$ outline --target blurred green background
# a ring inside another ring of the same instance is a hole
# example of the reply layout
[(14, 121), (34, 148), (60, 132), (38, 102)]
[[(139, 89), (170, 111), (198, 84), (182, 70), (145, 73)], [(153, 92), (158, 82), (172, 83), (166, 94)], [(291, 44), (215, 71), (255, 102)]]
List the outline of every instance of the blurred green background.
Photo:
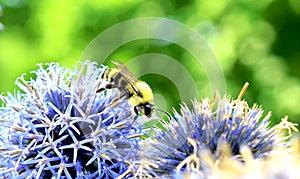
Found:
[[(272, 117), (273, 123), (277, 123), (281, 118), (288, 114), (290, 121), (300, 123), (300, 69), (300, 0), (243, 0), (237, 1), (233, 0), (215, 1), (193, 0), (149, 0), (145, 1), (139, 0), (125, 0), (121, 1), (109, 0), (66, 1), (50, 0), (39, 1), (29, 0), (0, 0), (2, 11), (0, 18), (0, 22), (5, 26), (0, 33), (0, 92), (13, 91), (15, 79), (23, 73), (27, 73), (37, 68), (36, 64), (42, 62), (59, 61), (61, 65), (71, 66), (76, 63), (83, 51), (93, 38), (106, 29), (120, 22), (139, 17), (162, 17), (174, 19), (189, 26), (202, 35), (218, 58), (224, 72), (226, 80), (227, 93), (236, 98), (245, 81), (250, 82), (250, 86), (244, 97), (250, 104), (256, 103), (261, 104), (265, 111), (272, 111)], [(159, 43), (155, 40), (144, 39), (126, 44), (114, 52), (104, 64), (111, 66), (110, 60), (119, 59), (124, 62), (144, 53), (161, 53), (176, 59), (186, 67), (197, 82), (201, 97), (211, 97), (207, 80), (202, 69), (194, 65), (193, 57), (183, 49), (174, 44), (164, 43)], [(149, 83), (155, 93), (160, 93), (166, 100), (170, 111), (172, 106), (178, 109), (180, 101), (175, 87), (170, 80), (158, 75), (148, 75), (140, 77)]]

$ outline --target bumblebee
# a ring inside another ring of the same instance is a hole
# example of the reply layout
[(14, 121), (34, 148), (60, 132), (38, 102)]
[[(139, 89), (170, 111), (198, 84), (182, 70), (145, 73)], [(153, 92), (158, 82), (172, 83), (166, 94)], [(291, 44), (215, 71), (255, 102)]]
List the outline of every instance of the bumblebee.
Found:
[(100, 92), (106, 90), (104, 89), (108, 89), (117, 88), (121, 94), (119, 98), (123, 98), (128, 99), (130, 105), (132, 105), (135, 113), (137, 114), (137, 116), (141, 113), (148, 117), (151, 117), (151, 115), (154, 109), (153, 94), (151, 89), (147, 83), (143, 81), (138, 80), (129, 70), (125, 65), (118, 61), (116, 62), (111, 62), (114, 64), (115, 68), (110, 68), (105, 71), (102, 75), (101, 78), (109, 82), (108, 83), (104, 88), (99, 89), (95, 92)]

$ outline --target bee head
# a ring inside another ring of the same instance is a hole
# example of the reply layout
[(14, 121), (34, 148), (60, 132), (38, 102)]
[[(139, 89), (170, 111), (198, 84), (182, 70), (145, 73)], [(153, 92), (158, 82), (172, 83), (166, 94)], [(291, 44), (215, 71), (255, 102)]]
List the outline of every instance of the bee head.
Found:
[(150, 117), (152, 113), (152, 111), (153, 105), (152, 105), (148, 103), (146, 105), (145, 103), (143, 110), (144, 110), (143, 113), (148, 117)]
[(134, 107), (134, 110), (137, 115), (141, 112), (142, 113), (148, 117), (151, 117), (151, 115), (153, 111), (153, 104), (147, 103), (142, 103), (144, 104), (139, 104), (139, 105)]

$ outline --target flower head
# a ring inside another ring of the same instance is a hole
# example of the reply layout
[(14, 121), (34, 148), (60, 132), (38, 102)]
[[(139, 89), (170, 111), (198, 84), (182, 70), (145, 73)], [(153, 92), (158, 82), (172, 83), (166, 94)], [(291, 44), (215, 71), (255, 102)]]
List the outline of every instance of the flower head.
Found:
[(156, 128), (154, 136), (144, 141), (141, 147), (140, 157), (153, 165), (152, 169), (143, 170), (144, 175), (149, 174), (152, 176), (158, 176), (171, 175), (175, 178), (179, 176), (188, 175), (207, 177), (211, 168), (215, 167), (220, 160), (225, 156), (229, 156), (238, 160), (242, 163), (246, 161), (240, 157), (242, 148), (247, 147), (250, 151), (254, 159), (258, 158), (263, 159), (267, 158), (275, 148), (285, 145), (284, 138), (279, 138), (279, 131), (275, 128), (269, 129), (269, 123), (270, 113), (263, 117), (263, 110), (256, 105), (250, 108), (245, 100), (231, 100), (228, 96), (221, 100), (216, 108), (211, 104), (209, 99), (204, 99), (200, 104), (195, 100), (191, 111), (185, 104), (181, 106), (180, 113), (174, 111), (174, 117), (168, 122), (162, 122), (163, 129)]
[[(4, 28), (3, 24), (0, 22), (0, 30), (1, 32)], [(2, 6), (0, 4), (0, 17), (2, 14)]]
[(53, 178), (114, 178), (127, 170), (127, 166), (126, 162), (134, 151), (137, 146), (137, 138), (133, 137), (140, 131), (131, 125), (133, 118), (131, 113), (130, 106), (126, 100), (119, 100), (117, 91), (113, 90), (107, 90), (96, 94), (96, 90), (105, 83), (100, 77), (107, 67), (103, 66), (99, 68), (94, 63), (88, 61), (81, 64), (80, 67), (68, 68), (59, 66), (58, 63), (50, 63), (45, 66), (40, 64), (38, 70), (32, 72), (37, 78), (26, 81), (23, 74), (16, 82), (21, 91), (16, 91), (14, 95), (10, 93), (2, 97), (5, 106), (0, 110), (0, 167), (0, 176), (6, 178)]

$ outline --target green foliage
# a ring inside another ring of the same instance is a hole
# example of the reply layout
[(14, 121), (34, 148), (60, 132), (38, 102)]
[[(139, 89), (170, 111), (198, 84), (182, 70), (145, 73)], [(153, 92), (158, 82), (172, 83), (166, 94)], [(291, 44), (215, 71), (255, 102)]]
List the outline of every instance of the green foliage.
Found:
[[(82, 1), (75, 1), (67, 0), (63, 1), (53, 0), (36, 1), (30, 0), (0, 0), (3, 11), (0, 21), (4, 26), (4, 30), (0, 32), (0, 91), (13, 91), (15, 79), (23, 73), (37, 68), (35, 64), (43, 62), (58, 61), (63, 65), (69, 66), (76, 63), (83, 51), (93, 38), (106, 29), (118, 23), (131, 19), (141, 17), (164, 17), (173, 19), (188, 25), (202, 35), (208, 43), (217, 57), (226, 77), (227, 93), (237, 96), (245, 81), (250, 81), (250, 87), (244, 97), (248, 102), (261, 104), (265, 110), (272, 110), (274, 123), (278, 123), (281, 117), (289, 115), (291, 121), (297, 122), (300, 117), (300, 111), (297, 106), (300, 102), (300, 73), (298, 69), (300, 61), (300, 33), (300, 3), (296, 0), (264, 0), (260, 1), (248, 0), (237, 1), (231, 0), (220, 1), (182, 0), (151, 0), (147, 1), (137, 0), (126, 0), (120, 1), (108, 0), (98, 1), (94, 0)], [(196, 83), (200, 97), (206, 97), (211, 95), (208, 81), (205, 72), (200, 65), (195, 65), (195, 60), (193, 56), (175, 44), (166, 43), (156, 40), (143, 39), (125, 44), (110, 55), (104, 64), (111, 66), (110, 60), (120, 60), (125, 62), (139, 55), (150, 53), (158, 53), (167, 55), (179, 61), (189, 71)], [(169, 110), (172, 106), (178, 108), (179, 99), (176, 87), (166, 78), (148, 74), (140, 78), (148, 81), (154, 92), (162, 94), (167, 102)], [(142, 70), (137, 67), (129, 67), (134, 71)]]

